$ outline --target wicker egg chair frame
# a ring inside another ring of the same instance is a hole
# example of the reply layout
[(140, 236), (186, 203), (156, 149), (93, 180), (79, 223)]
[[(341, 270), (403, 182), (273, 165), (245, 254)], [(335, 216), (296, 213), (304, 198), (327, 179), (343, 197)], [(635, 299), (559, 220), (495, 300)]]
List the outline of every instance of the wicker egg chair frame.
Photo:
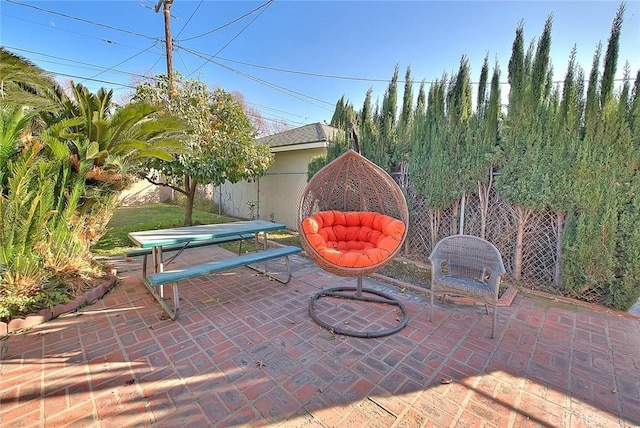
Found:
[[(365, 338), (386, 336), (398, 332), (407, 325), (409, 319), (408, 312), (402, 302), (380, 291), (363, 288), (362, 283), (363, 276), (378, 271), (390, 262), (402, 247), (407, 235), (409, 224), (408, 206), (402, 190), (387, 172), (355, 151), (350, 149), (316, 173), (308, 183), (303, 192), (298, 209), (297, 222), (299, 227), (301, 244), (308, 256), (324, 270), (338, 276), (357, 278), (357, 287), (338, 287), (324, 290), (313, 296), (309, 304), (309, 312), (312, 319), (322, 326), (338, 334)], [(325, 259), (307, 239), (301, 228), (302, 221), (318, 212), (332, 210), (341, 211), (374, 212), (386, 215), (402, 221), (406, 227), (401, 242), (389, 256), (380, 262), (365, 267), (345, 267), (334, 264)], [(404, 315), (400, 323), (391, 329), (381, 331), (365, 332), (346, 329), (326, 323), (317, 316), (314, 309), (315, 302), (324, 296), (343, 298), (398, 306)]]

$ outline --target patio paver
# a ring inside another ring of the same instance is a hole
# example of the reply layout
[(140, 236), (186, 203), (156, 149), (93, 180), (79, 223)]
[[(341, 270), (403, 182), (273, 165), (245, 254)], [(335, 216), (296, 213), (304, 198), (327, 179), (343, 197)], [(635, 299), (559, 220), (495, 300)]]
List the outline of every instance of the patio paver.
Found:
[[(0, 342), (0, 427), (96, 426), (142, 426), (413, 427), (486, 426), (615, 427), (640, 426), (640, 318), (613, 311), (596, 310), (520, 293), (509, 307), (500, 307), (495, 340), (490, 338), (491, 320), (482, 309), (437, 303), (433, 322), (429, 322), (429, 299), (368, 278), (365, 284), (398, 296), (412, 315), (407, 327), (392, 336), (370, 339), (336, 336), (314, 323), (307, 313), (309, 300), (319, 289), (354, 284), (354, 279), (339, 278), (325, 272), (301, 255), (291, 259), (294, 277), (287, 286), (273, 282), (246, 267), (181, 283), (182, 310), (177, 321), (168, 320), (140, 281), (139, 261), (118, 263), (121, 282), (101, 300)], [(225, 250), (208, 248), (187, 251), (181, 258), (193, 260), (213, 250), (223, 257)], [(376, 316), (375, 311), (362, 311), (363, 316)]]

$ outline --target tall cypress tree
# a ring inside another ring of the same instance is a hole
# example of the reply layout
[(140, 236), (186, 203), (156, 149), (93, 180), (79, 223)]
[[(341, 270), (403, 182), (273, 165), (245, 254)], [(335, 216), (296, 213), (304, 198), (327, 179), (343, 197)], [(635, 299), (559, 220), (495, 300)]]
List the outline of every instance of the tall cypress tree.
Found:
[(464, 127), (471, 117), (472, 111), (472, 98), (471, 89), (470, 68), (468, 58), (464, 54), (461, 59), (458, 72), (449, 88), (450, 95), (449, 96), (450, 103), (449, 108), (449, 115), (454, 123), (460, 127)]
[(629, 112), (630, 120), (630, 126), (632, 131), (632, 135), (640, 135), (640, 70), (638, 70), (635, 80), (635, 82), (631, 97), (630, 106), (630, 114)]
[(484, 59), (482, 68), (481, 69), (480, 77), (478, 86), (477, 101), (477, 110), (480, 116), (484, 116), (485, 106), (487, 94), (487, 86), (489, 69), (488, 60), (488, 55), (486, 55)]
[(602, 48), (602, 44), (598, 43), (593, 59), (587, 88), (585, 112), (584, 125), (584, 133), (587, 134), (594, 132), (594, 128), (596, 123), (600, 108), (600, 101), (598, 85), (599, 83), (599, 70)]
[(499, 132), (499, 120), (502, 115), (502, 104), (500, 77), (501, 73), (497, 60), (494, 66), (489, 95), (488, 105), (485, 114), (486, 121), (485, 122), (485, 140), (494, 147), (498, 144)]
[(371, 154), (371, 160), (378, 165), (389, 172), (391, 171), (392, 163), (395, 154), (396, 138), (397, 99), (397, 89), (399, 68), (396, 64), (393, 76), (384, 95), (379, 120), (380, 137)]
[(499, 130), (498, 126), (501, 112), (500, 70), (496, 60), (492, 76), (488, 102), (480, 108), (480, 102), (478, 107), (478, 111), (480, 148), (477, 159), (478, 163), (476, 175), (477, 176), (478, 194), (480, 206), (480, 214), (481, 218), (480, 233), (480, 238), (486, 238), (486, 233), (489, 205), (489, 198), (491, 189), (493, 185), (493, 171), (496, 166), (496, 160), (495, 151), (499, 141)]
[(630, 104), (631, 87), (630, 74), (631, 76), (630, 64), (627, 62), (624, 67), (623, 82), (622, 88), (620, 92), (618, 106), (619, 111), (618, 112), (620, 118), (625, 119), (630, 122), (630, 110), (631, 102)]
[(420, 115), (424, 115), (426, 112), (426, 107), (427, 101), (425, 87), (425, 81), (423, 80), (420, 85), (417, 97), (416, 106), (416, 110), (415, 112), (416, 116)]
[(335, 109), (330, 122), (330, 125), (344, 131), (348, 129), (349, 124), (355, 122), (356, 116), (353, 106), (343, 95), (337, 102)]
[(604, 69), (602, 77), (602, 81), (600, 97), (601, 105), (604, 105), (612, 99), (613, 95), (614, 84), (618, 58), (619, 46), (619, 41), (623, 20), (624, 12), (626, 7), (625, 3), (621, 3), (618, 9), (612, 25), (608, 42), (604, 63)]
[(549, 83), (551, 79), (550, 54), (552, 17), (549, 17), (537, 45), (532, 42), (524, 58), (523, 67), (519, 66), (522, 56), (522, 25), (517, 29), (510, 62), (510, 81), (514, 82), (516, 94), (510, 94), (509, 112), (505, 122), (505, 130), (502, 140), (503, 156), (500, 162), (501, 174), (496, 181), (496, 186), (502, 198), (513, 204), (517, 225), (517, 229), (514, 256), (514, 275), (517, 280), (521, 280), (524, 256), (524, 236), (527, 224), (534, 213), (545, 208), (545, 194), (548, 190), (548, 183), (545, 179), (546, 168), (544, 160), (544, 141), (549, 138), (550, 126)]
[[(609, 290), (608, 302), (611, 306), (625, 310), (640, 298), (640, 214), (640, 160), (640, 132), (634, 131), (634, 120), (633, 111), (636, 101), (631, 89), (630, 70), (628, 62), (625, 67), (623, 86), (618, 102), (618, 118), (620, 122), (626, 122), (628, 132), (621, 133), (619, 138), (627, 140), (622, 142), (621, 149), (628, 166), (626, 172), (619, 181), (622, 192), (621, 209), (616, 251), (619, 259), (619, 267), (615, 276), (618, 280)], [(634, 86), (636, 91), (640, 83), (637, 78)]]
[(414, 114), (413, 109), (413, 81), (411, 75), (411, 68), (407, 67), (405, 75), (405, 81), (403, 97), (403, 101), (402, 108), (400, 116), (400, 125), (406, 128), (410, 123)]
[(542, 34), (538, 42), (534, 61), (532, 66), (531, 85), (531, 101), (534, 108), (539, 105), (543, 105), (550, 89), (547, 84), (548, 74), (550, 66), (551, 31), (553, 20), (551, 15), (546, 20)]
[(512, 46), (512, 50), (508, 66), (508, 82), (510, 86), (509, 97), (509, 114), (514, 115), (518, 112), (519, 103), (523, 100), (524, 90), (524, 81), (525, 77), (524, 64), (524, 23), (521, 21), (516, 29), (515, 37)]
[(556, 96), (552, 97), (551, 108), (555, 110), (551, 117), (552, 123), (552, 132), (549, 138), (545, 143), (544, 159), (547, 163), (546, 186), (548, 190), (545, 196), (548, 206), (554, 214), (554, 230), (556, 240), (552, 281), (556, 287), (561, 288), (561, 267), (565, 225), (567, 215), (575, 209), (575, 203), (573, 199), (574, 173), (576, 162), (576, 154), (580, 146), (581, 130), (581, 119), (584, 106), (582, 88), (583, 73), (576, 63), (577, 51), (575, 45), (571, 53), (563, 85), (562, 95), (559, 101)]
[(444, 74), (442, 78), (435, 80), (430, 86), (426, 112), (420, 119), (415, 121), (414, 136), (414, 144), (412, 150), (412, 155), (409, 161), (409, 171), (412, 187), (417, 195), (428, 209), (430, 237), (433, 246), (440, 237), (443, 210), (450, 205), (457, 192), (452, 190), (450, 181), (455, 173), (447, 162), (449, 157), (447, 153), (450, 135), (447, 126), (447, 119), (445, 115), (445, 101), (448, 78)]
[(323, 167), (338, 157), (350, 148), (350, 142), (348, 136), (349, 125), (353, 123), (354, 127), (357, 117), (352, 104), (343, 95), (337, 102), (329, 125), (344, 131), (335, 136), (333, 141), (329, 143), (326, 155), (318, 156), (312, 158), (308, 165), (307, 175), (309, 179)]
[(412, 135), (412, 123), (414, 118), (413, 103), (413, 81), (411, 75), (411, 68), (407, 67), (405, 75), (405, 81), (402, 108), (397, 129), (397, 137), (392, 160), (392, 164), (396, 170), (400, 173), (400, 184), (403, 189), (406, 189), (408, 182), (408, 175), (407, 171), (408, 167), (408, 161), (410, 154)]
[(603, 76), (599, 91), (595, 84), (599, 76), (596, 66), (599, 62), (601, 46), (597, 48), (587, 94), (583, 140), (578, 153), (574, 191), (577, 209), (576, 215), (568, 218), (566, 233), (567, 237), (564, 251), (563, 278), (567, 288), (581, 294), (590, 293), (604, 297), (608, 304), (621, 309), (627, 308), (640, 293), (640, 285), (637, 280), (640, 267), (637, 248), (640, 243), (638, 208), (640, 204), (638, 200), (640, 160), (637, 139), (630, 121), (629, 101), (629, 83), (624, 84), (620, 95), (616, 96), (611, 85), (618, 55), (618, 36), (622, 17), (620, 8), (613, 22), (607, 50), (608, 64), (604, 67), (608, 77)]

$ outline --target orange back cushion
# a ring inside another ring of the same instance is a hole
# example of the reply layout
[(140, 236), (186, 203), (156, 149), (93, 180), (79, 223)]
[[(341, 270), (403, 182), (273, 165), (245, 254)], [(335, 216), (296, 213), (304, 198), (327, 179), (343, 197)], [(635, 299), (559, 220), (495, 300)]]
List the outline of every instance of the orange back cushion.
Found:
[(382, 262), (396, 250), (402, 241), (405, 230), (405, 226), (403, 222), (392, 217), (374, 212), (358, 212), (320, 211), (302, 221), (302, 230), (311, 246), (324, 258), (331, 263), (345, 267), (366, 267)]

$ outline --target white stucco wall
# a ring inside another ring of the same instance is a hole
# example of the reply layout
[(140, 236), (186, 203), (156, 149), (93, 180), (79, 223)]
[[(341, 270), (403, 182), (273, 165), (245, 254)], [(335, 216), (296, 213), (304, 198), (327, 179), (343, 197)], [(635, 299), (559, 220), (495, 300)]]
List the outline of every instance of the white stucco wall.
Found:
[(122, 205), (129, 206), (170, 201), (172, 197), (172, 191), (168, 188), (154, 185), (145, 180), (137, 180), (128, 188), (122, 191), (119, 195), (119, 201)]
[[(259, 218), (269, 221), (274, 221), (286, 224), (289, 229), (297, 230), (297, 212), (299, 200), (306, 185), (308, 164), (312, 158), (326, 153), (326, 148), (314, 148), (310, 149), (283, 151), (276, 152), (274, 163), (264, 176), (260, 178), (259, 182), (242, 182), (234, 184), (227, 183), (221, 187), (222, 213), (240, 218), (251, 218), (251, 213), (247, 202), (251, 201), (255, 204), (254, 215), (258, 212)], [(215, 195), (217, 203), (220, 195)]]

